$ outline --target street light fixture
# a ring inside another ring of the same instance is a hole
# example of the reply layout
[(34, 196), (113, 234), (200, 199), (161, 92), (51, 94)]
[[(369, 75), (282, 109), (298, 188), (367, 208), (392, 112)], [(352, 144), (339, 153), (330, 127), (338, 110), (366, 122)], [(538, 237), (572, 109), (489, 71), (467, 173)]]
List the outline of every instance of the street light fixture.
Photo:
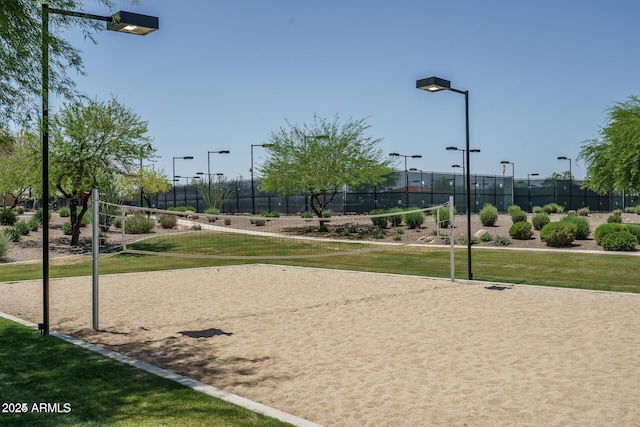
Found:
[(515, 203), (515, 195), (514, 191), (515, 183), (515, 164), (512, 162), (507, 161), (509, 160), (504, 160), (500, 162), (501, 164), (505, 165), (509, 164), (512, 165), (512, 201), (511, 205), (514, 205)]
[(211, 197), (211, 185), (210, 158), (210, 154), (228, 154), (231, 152), (228, 150), (220, 150), (218, 151), (207, 151), (207, 161), (208, 167), (207, 171), (208, 179), (208, 193), (210, 199)]
[(468, 267), (468, 279), (473, 280), (472, 268), (471, 237), (471, 209), (470, 205), (471, 201), (470, 192), (470, 143), (469, 120), (469, 91), (463, 91), (451, 87), (451, 82), (441, 78), (434, 76), (416, 81), (416, 88), (430, 92), (436, 92), (444, 90), (449, 90), (464, 95), (465, 99), (466, 144), (466, 188), (467, 222), (467, 245)]
[(405, 202), (406, 206), (404, 207), (408, 208), (409, 206), (409, 184), (408, 175), (407, 162), (407, 158), (422, 158), (422, 155), (406, 155), (395, 152), (389, 154), (389, 156), (398, 157), (404, 157), (405, 171)]
[(531, 174), (527, 174), (528, 192), (528, 198), (529, 210), (530, 212), (532, 207), (531, 198), (531, 190), (530, 177), (533, 176), (539, 176), (539, 173), (529, 173)]
[(141, 35), (145, 35), (159, 29), (159, 21), (157, 17), (122, 11), (110, 16), (93, 15), (82, 12), (50, 8), (47, 2), (42, 2), (41, 8), (42, 16), (41, 64), (42, 92), (42, 133), (41, 137), (42, 151), (42, 189), (43, 201), (42, 205), (43, 215), (43, 245), (42, 249), (43, 255), (42, 267), (43, 273), (43, 322), (37, 325), (42, 335), (49, 335), (49, 204), (49, 61), (49, 14), (57, 14), (107, 22), (107, 30)]
[(254, 147), (262, 147), (267, 148), (275, 145), (271, 143), (265, 143), (263, 144), (251, 144), (251, 170), (250, 168), (251, 176), (251, 191), (252, 205), (252, 209), (251, 213), (255, 215), (255, 195), (254, 172), (254, 156), (253, 151)]
[(558, 156), (557, 159), (560, 160), (568, 160), (569, 162), (569, 171), (570, 177), (569, 175), (570, 180), (569, 193), (569, 210), (573, 209), (572, 208), (572, 165), (571, 158), (569, 158), (565, 156)]
[[(180, 156), (176, 157), (173, 157), (173, 167), (172, 171), (173, 181), (174, 183), (178, 181), (176, 181), (177, 176), (175, 174), (175, 161), (176, 159), (185, 160), (191, 160), (195, 157), (191, 156), (178, 157)], [(177, 204), (176, 201), (176, 191), (175, 186), (174, 184), (173, 193), (173, 204), (175, 208)]]

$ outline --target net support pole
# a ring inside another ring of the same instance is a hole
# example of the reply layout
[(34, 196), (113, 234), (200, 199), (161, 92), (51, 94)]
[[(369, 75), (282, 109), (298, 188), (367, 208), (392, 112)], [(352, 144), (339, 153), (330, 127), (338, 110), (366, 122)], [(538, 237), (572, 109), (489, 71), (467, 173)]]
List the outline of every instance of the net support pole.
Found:
[(97, 331), (99, 328), (99, 288), (98, 284), (99, 272), (98, 267), (100, 239), (99, 234), (99, 199), (98, 190), (94, 188), (92, 191), (92, 321), (93, 329)]
[(454, 204), (454, 200), (453, 196), (449, 196), (449, 207), (450, 211), (449, 215), (450, 241), (450, 259), (451, 281), (455, 283), (455, 273), (454, 240), (454, 236), (453, 232), (454, 228), (454, 219), (455, 219), (454, 215), (455, 211)]

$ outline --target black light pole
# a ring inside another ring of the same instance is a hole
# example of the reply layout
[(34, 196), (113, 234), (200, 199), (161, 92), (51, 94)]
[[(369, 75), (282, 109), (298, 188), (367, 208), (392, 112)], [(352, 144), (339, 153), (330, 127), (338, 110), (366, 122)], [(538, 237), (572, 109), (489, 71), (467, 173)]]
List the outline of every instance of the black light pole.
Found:
[(89, 14), (82, 12), (50, 8), (46, 2), (42, 2), (41, 8), (42, 18), (41, 62), (42, 94), (42, 133), (41, 137), (42, 153), (42, 193), (43, 201), (42, 205), (43, 215), (42, 219), (43, 233), (43, 259), (42, 263), (43, 277), (43, 322), (37, 325), (42, 335), (49, 335), (49, 13), (107, 22), (107, 30), (140, 35), (145, 35), (159, 29), (159, 21), (156, 17), (121, 11), (111, 16), (105, 16)]
[(559, 160), (568, 160), (569, 162), (570, 185), (569, 190), (569, 210), (573, 209), (572, 208), (572, 164), (571, 159), (565, 156), (560, 156), (556, 158)]
[(512, 166), (512, 201), (511, 205), (514, 205), (515, 203), (514, 197), (515, 195), (514, 191), (515, 183), (515, 164), (512, 162), (507, 161), (509, 160), (506, 160), (499, 162), (504, 165), (511, 164)]
[[(195, 157), (191, 156), (186, 156), (182, 157), (173, 157), (173, 167), (172, 171), (173, 181), (174, 183), (178, 181), (175, 179), (179, 177), (175, 175), (175, 161), (176, 159), (187, 160), (191, 160)], [(174, 184), (173, 193), (173, 204), (175, 208), (177, 204), (176, 199), (176, 193), (175, 186)]]
[(210, 154), (228, 154), (231, 152), (228, 150), (221, 150), (217, 151), (207, 151), (207, 161), (208, 167), (207, 172), (209, 181), (208, 182), (208, 187), (209, 199), (211, 196), (211, 184), (210, 177), (211, 179), (210, 164)]
[(398, 157), (404, 157), (405, 171), (405, 207), (408, 208), (409, 206), (409, 188), (407, 163), (407, 159), (408, 157), (413, 158), (422, 158), (422, 155), (407, 155), (401, 154), (394, 152), (395, 153), (390, 153), (389, 156)]
[(531, 174), (527, 174), (528, 179), (527, 184), (528, 182), (528, 197), (529, 211), (533, 210), (532, 209), (531, 196), (531, 190), (530, 177), (533, 176), (537, 176), (540, 174), (538, 173), (529, 173)]
[(253, 151), (254, 147), (264, 147), (266, 148), (271, 147), (275, 144), (270, 143), (267, 143), (263, 144), (251, 144), (251, 170), (250, 168), (251, 176), (251, 191), (252, 205), (252, 209), (251, 213), (255, 215), (255, 191), (254, 186), (255, 188), (254, 181), (254, 158)]
[(464, 95), (465, 99), (466, 138), (466, 188), (467, 210), (467, 238), (468, 268), (468, 279), (473, 280), (472, 268), (471, 245), (471, 230), (470, 189), (470, 143), (469, 120), (469, 92), (451, 88), (451, 82), (447, 80), (436, 77), (430, 77), (416, 81), (416, 88), (430, 92), (436, 92), (444, 90), (449, 90)]

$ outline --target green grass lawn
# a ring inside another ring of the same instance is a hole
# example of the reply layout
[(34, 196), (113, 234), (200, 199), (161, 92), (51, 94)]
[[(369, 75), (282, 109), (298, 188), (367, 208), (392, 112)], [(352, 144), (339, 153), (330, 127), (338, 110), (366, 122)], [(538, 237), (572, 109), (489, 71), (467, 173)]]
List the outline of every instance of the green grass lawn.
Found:
[[(169, 380), (163, 379), (81, 348), (51, 336), (41, 337), (37, 331), (0, 318), (0, 404), (17, 403), (26, 403), (29, 413), (12, 413), (0, 412), (0, 426), (232, 426), (260, 426), (271, 427), (288, 425), (202, 394)], [(31, 412), (34, 403), (57, 403), (65, 413), (51, 413)]]

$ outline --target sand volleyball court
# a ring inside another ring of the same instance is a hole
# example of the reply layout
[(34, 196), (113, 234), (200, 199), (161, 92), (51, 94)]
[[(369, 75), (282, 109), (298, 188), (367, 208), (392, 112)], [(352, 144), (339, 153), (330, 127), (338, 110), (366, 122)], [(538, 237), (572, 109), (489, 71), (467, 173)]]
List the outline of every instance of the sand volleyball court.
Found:
[[(448, 280), (279, 266), (252, 265), (100, 276), (100, 333), (91, 329), (91, 277), (51, 280), (51, 328), (193, 378), (326, 426), (640, 426), (640, 295), (618, 294), (520, 286), (494, 286), (482, 283), (467, 284)], [(0, 283), (0, 311), (37, 323), (41, 321), (41, 281)]]

